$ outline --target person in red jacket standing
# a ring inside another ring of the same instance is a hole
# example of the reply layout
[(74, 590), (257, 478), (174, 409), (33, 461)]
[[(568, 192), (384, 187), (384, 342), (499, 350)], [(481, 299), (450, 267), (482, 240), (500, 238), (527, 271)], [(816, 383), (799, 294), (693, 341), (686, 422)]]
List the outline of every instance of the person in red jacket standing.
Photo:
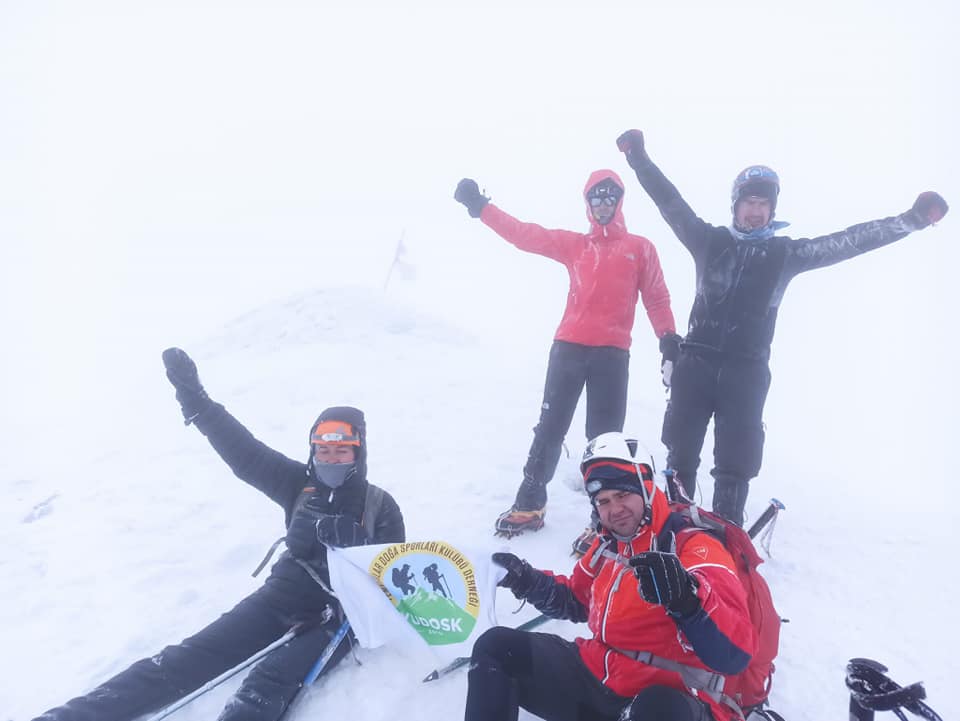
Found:
[(722, 696), (723, 678), (743, 672), (756, 650), (757, 638), (733, 558), (718, 538), (695, 527), (683, 525), (654, 481), (654, 465), (637, 441), (611, 431), (589, 442), (582, 465), (585, 486), (604, 530), (574, 568), (570, 578), (538, 570), (511, 553), (495, 553), (492, 560), (507, 571), (500, 584), (550, 617), (589, 624), (590, 636), (571, 642), (554, 635), (494, 626), (478, 638), (471, 653), (465, 721), (504, 721), (517, 718), (518, 706), (547, 721), (576, 721), (587, 718), (599, 721), (732, 721), (743, 718), (734, 701)]
[[(513, 507), (501, 514), (494, 525), (497, 533), (508, 537), (528, 530), (535, 531), (543, 527), (547, 497), (546, 486), (556, 470), (564, 440), (584, 386), (587, 392), (586, 435), (588, 439), (610, 431), (622, 431), (625, 418), (630, 344), (637, 300), (641, 298), (661, 347), (675, 348), (677, 336), (669, 296), (655, 247), (648, 239), (627, 232), (621, 208), (625, 188), (620, 178), (611, 169), (592, 172), (584, 189), (590, 230), (586, 233), (548, 229), (518, 220), (488, 201), (472, 178), (459, 181), (454, 196), (469, 212), (519, 249), (548, 257), (566, 265), (570, 281), (566, 307), (550, 352), (541, 412)], [(664, 383), (668, 384), (673, 357), (662, 361)]]

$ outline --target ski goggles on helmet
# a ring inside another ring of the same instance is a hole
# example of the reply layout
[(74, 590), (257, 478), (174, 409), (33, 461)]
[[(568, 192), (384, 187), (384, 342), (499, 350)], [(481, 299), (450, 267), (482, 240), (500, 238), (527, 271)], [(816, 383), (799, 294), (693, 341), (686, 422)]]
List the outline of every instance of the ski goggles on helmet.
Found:
[(776, 172), (766, 166), (751, 166), (740, 172), (733, 184), (731, 194), (731, 199), (734, 204), (743, 197), (754, 196), (768, 198), (774, 206), (780, 189), (779, 177)]
[(311, 444), (328, 444), (360, 446), (360, 439), (358, 435), (350, 424), (339, 421), (325, 421), (318, 424), (313, 430), (311, 434)]

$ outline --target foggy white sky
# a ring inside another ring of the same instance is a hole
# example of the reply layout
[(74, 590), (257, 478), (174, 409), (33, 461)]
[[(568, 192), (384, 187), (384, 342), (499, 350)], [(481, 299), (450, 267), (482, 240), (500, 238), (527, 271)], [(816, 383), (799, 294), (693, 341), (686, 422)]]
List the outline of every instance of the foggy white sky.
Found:
[[(921, 190), (938, 189), (955, 208), (942, 224), (880, 252), (800, 279), (787, 291), (776, 341), (768, 425), (799, 424), (808, 435), (769, 434), (778, 444), (816, 444), (849, 432), (916, 458), (924, 473), (944, 467), (958, 398), (955, 283), (959, 202), (957, 5), (951, 2), (711, 3), (478, 3), (144, 2), (1, 0), (0, 13), (0, 234), (2, 238), (3, 430), (6, 465), (15, 473), (34, 464), (56, 419), (70, 419), (69, 444), (100, 443), (111, 423), (135, 413), (144, 382), (162, 382), (159, 354), (164, 347), (207, 336), (225, 321), (271, 299), (323, 285), (382, 285), (398, 237), (404, 233), (419, 276), (405, 299), (471, 326), (501, 327), (505, 338), (546, 348), (561, 310), (567, 280), (561, 266), (513, 251), (450, 199), (459, 177), (474, 176), (507, 211), (550, 227), (585, 227), (580, 188), (591, 169), (610, 166), (627, 181), (627, 226), (657, 243), (681, 328), (690, 309), (694, 267), (614, 148), (614, 138), (627, 127), (643, 128), (652, 155), (705, 220), (727, 223), (729, 182), (744, 165), (760, 162), (776, 167), (784, 183), (778, 213), (798, 238), (906, 210)], [(656, 370), (655, 344), (641, 313), (635, 332), (634, 373)], [(832, 401), (861, 410), (855, 422), (831, 408)]]

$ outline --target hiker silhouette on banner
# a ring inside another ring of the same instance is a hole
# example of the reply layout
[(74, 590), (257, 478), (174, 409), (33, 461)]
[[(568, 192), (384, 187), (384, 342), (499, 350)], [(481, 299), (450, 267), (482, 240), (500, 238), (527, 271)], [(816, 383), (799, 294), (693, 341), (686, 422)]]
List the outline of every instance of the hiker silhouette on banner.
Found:
[(441, 580), (443, 574), (439, 573), (437, 564), (433, 563), (424, 568), (423, 575), (426, 580), (431, 583), (433, 591), (442, 594), (446, 599), (448, 595), (444, 589)]
[(400, 589), (404, 596), (406, 596), (414, 593), (415, 589), (409, 582), (415, 578), (414, 574), (410, 573), (410, 568), (409, 564), (405, 564), (400, 568), (394, 567), (391, 575), (394, 586)]

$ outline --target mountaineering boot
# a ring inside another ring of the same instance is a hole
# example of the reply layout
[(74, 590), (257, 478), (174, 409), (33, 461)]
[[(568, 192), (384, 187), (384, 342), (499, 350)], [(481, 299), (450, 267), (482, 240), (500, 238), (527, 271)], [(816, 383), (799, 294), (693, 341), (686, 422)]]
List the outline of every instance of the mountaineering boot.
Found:
[(545, 508), (523, 511), (512, 507), (500, 515), (495, 524), (495, 535), (502, 536), (508, 538), (521, 534), (526, 531), (536, 531), (542, 528), (544, 524)]
[(682, 472), (669, 468), (664, 470), (664, 475), (666, 479), (666, 486), (668, 498), (672, 501), (692, 503), (696, 493), (696, 471)]
[(514, 503), (511, 508), (500, 515), (495, 524), (495, 534), (509, 538), (527, 531), (536, 531), (543, 527), (547, 497), (545, 484), (540, 483), (526, 476), (520, 486)]
[(587, 526), (576, 539), (572, 542), (572, 551), (571, 555), (577, 558), (583, 557), (590, 548), (597, 537), (597, 533), (594, 527)]
[(586, 554), (597, 537), (599, 525), (599, 517), (595, 509), (592, 511), (590, 520), (583, 532), (572, 542), (572, 555), (578, 558)]
[(742, 528), (744, 520), (744, 510), (749, 490), (749, 481), (723, 478), (718, 478), (715, 482), (712, 508), (714, 512)]
[(695, 474), (691, 484), (687, 484), (673, 469), (668, 468), (663, 471), (665, 482), (665, 490), (668, 498), (671, 502), (694, 503), (693, 498), (695, 491)]

